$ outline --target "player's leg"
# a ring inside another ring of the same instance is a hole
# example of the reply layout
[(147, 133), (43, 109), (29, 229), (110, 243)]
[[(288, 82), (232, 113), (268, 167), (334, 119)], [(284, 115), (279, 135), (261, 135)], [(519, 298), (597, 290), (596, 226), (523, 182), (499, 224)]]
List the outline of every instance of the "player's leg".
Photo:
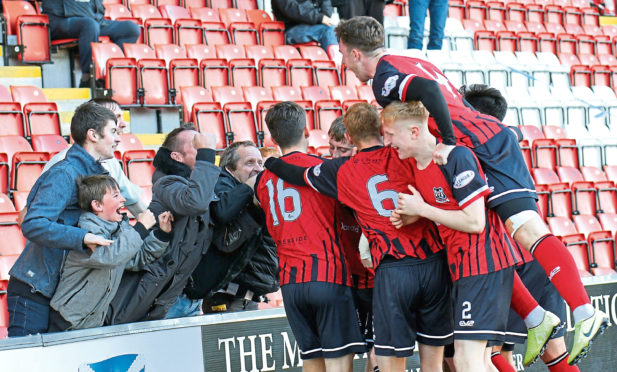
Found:
[(451, 343), (449, 344), (444, 346), (444, 371), (446, 371), (455, 372), (455, 368), (453, 359), (454, 353), (454, 345), (455, 344)]
[(455, 367), (457, 372), (485, 372), (486, 370), (484, 355), (487, 342), (486, 340), (467, 340), (455, 339), (454, 344), (455, 348), (454, 361)]
[(380, 372), (377, 361), (377, 357), (376, 357), (374, 348), (372, 346), (368, 353), (367, 354), (367, 361), (365, 371), (368, 372)]
[(495, 366), (492, 362), (491, 355), (491, 347), (487, 346), (485, 349), (484, 357), (485, 363), (485, 368), (487, 372), (500, 372)]
[(334, 358), (325, 358), (325, 368), (326, 372), (353, 372), (353, 358), (354, 354), (348, 354), (343, 356)]
[(303, 360), (303, 366), (302, 371), (305, 372), (326, 372), (326, 367), (324, 358), (315, 358), (313, 359), (309, 359)]
[(378, 362), (380, 372), (406, 372), (406, 357), (384, 356), (377, 355), (377, 364)]
[(503, 350), (502, 344), (498, 346), (493, 346), (491, 353), (491, 361), (494, 367), (500, 372), (514, 372), (516, 371), (513, 366), (512, 356), (512, 352)]
[(605, 314), (593, 308), (581, 280), (573, 258), (560, 240), (551, 234), (538, 212), (535, 201), (536, 197), (533, 182), (524, 162), (518, 143), (510, 131), (504, 131), (490, 139), (486, 144), (474, 149), (486, 174), (489, 185), (493, 190), (488, 199), (488, 205), (497, 212), (511, 235), (525, 249), (532, 253), (542, 266), (554, 285), (573, 311), (575, 326), (574, 342), (569, 362), (575, 363), (586, 354), (591, 340), (609, 324)]
[(495, 209), (502, 219), (505, 219), (507, 229), (521, 246), (532, 253), (538, 262), (544, 269), (547, 275), (559, 293), (573, 310), (575, 325), (574, 341), (568, 363), (577, 363), (587, 352), (591, 341), (608, 326), (608, 319), (606, 315), (592, 306), (573, 259), (561, 240), (551, 234), (535, 209), (535, 201), (530, 198), (522, 198), (508, 201), (499, 205)]
[(418, 343), (419, 352), (420, 358), (420, 370), (424, 372), (442, 372), (443, 368), (444, 348), (443, 346), (435, 346)]

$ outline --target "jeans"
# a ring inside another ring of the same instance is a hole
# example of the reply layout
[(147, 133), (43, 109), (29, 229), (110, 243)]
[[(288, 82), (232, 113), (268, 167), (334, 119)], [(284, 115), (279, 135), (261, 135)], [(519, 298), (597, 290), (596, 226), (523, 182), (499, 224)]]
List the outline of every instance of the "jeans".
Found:
[(408, 49), (417, 49), (422, 50), (423, 44), (424, 27), (427, 10), (428, 9), (430, 20), (429, 42), (427, 46), (427, 50), (441, 50), (445, 25), (448, 14), (448, 0), (409, 0), (410, 28), (408, 43)]
[(319, 42), (322, 48), (327, 51), (327, 48), (332, 45), (338, 45), (338, 41), (333, 27), (322, 24), (314, 25), (300, 24), (290, 27), (285, 31), (286, 43), (289, 44), (297, 44), (306, 43), (314, 41)]
[(78, 43), (80, 58), (80, 64), (83, 75), (90, 73), (90, 64), (92, 60), (91, 42), (98, 42), (99, 36), (109, 36), (112, 42), (123, 48), (123, 43), (135, 43), (140, 34), (139, 26), (130, 21), (118, 21), (104, 20), (100, 25), (96, 20), (86, 17), (74, 17), (66, 18), (49, 15), (51, 39), (78, 38)]
[(181, 294), (176, 300), (166, 314), (165, 319), (169, 319), (201, 315), (202, 299), (196, 300), (192, 300), (187, 297), (186, 294)]
[(32, 335), (39, 333), (46, 333), (48, 328), (49, 314), (49, 305), (41, 304), (30, 299), (25, 298), (21, 296), (8, 294), (7, 301), (9, 317), (8, 337), (14, 337)]

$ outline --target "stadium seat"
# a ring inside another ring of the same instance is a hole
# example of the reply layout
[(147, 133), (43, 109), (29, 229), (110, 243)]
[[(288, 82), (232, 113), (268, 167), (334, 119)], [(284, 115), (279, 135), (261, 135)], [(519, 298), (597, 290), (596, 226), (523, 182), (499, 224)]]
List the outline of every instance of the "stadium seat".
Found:
[(559, 139), (566, 138), (566, 134), (562, 127), (557, 126), (553, 125), (545, 125), (541, 127), (543, 132), (546, 138), (557, 139)]
[(234, 7), (233, 6), (233, 0), (208, 0), (208, 2), (213, 9), (230, 8)]
[(271, 89), (257, 86), (253, 87), (242, 87), (243, 94), (244, 96), (244, 100), (249, 102), (256, 111), (257, 105), (260, 101), (272, 101), (273, 99), (272, 93)]
[(333, 121), (338, 117), (343, 115), (343, 110), (341, 105), (338, 100), (329, 100), (327, 101), (319, 101), (315, 103), (315, 111), (318, 125), (320, 130), (328, 131)]
[(23, 113), (21, 109), (21, 105), (16, 102), (0, 102), (0, 120), (2, 121), (2, 125), (0, 127), (0, 136), (10, 135), (25, 136), (24, 128)]
[(580, 171), (576, 168), (567, 166), (557, 166), (556, 170), (561, 182), (566, 182), (564, 183), (572, 184), (575, 182), (584, 182), (583, 176)]
[(334, 61), (312, 61), (312, 65), (314, 70), (316, 82), (317, 85), (324, 87), (336, 86), (341, 84), (340, 77), (338, 70)]
[(599, 221), (602, 227), (603, 232), (604, 231), (610, 231), (613, 236), (614, 236), (617, 231), (617, 213), (599, 213), (598, 216)]
[[(12, 202), (7, 194), (0, 194), (0, 213), (11, 212), (15, 212), (16, 210)], [(0, 255), (2, 254), (0, 251)]]
[(578, 234), (569, 236), (562, 237), (562, 241), (572, 256), (574, 260), (578, 270), (581, 277), (587, 277), (591, 276), (590, 270), (589, 257), (589, 247), (587, 242), (582, 234)]
[(304, 59), (308, 59), (312, 61), (331, 61), (327, 54), (322, 48), (318, 46), (308, 45), (303, 45), (298, 47), (300, 54)]
[[(19, 256), (20, 255), (0, 255), (0, 280), (6, 282), (9, 280), (9, 272)], [(17, 239), (12, 241), (8, 240), (3, 240), (4, 243), (0, 244), (0, 250), (2, 250), (4, 246), (13, 245), (19, 246), (24, 237), (21, 239)], [(17, 212), (13, 213), (8, 213), (0, 214), (0, 220), (7, 220), (15, 219), (15, 226), (17, 219)]]
[(144, 27), (144, 42), (152, 47), (156, 44), (174, 44), (174, 27), (172, 21), (166, 18), (162, 18), (162, 16), (157, 8), (150, 4), (139, 4), (131, 6), (131, 9), (133, 16), (141, 19)]
[(168, 79), (168, 70), (165, 60), (161, 59), (142, 59), (137, 62), (137, 68), (139, 72), (138, 87), (138, 97), (141, 103), (145, 106), (162, 106), (169, 105), (170, 101)]
[(579, 150), (575, 139), (559, 138), (554, 140), (554, 142), (557, 147), (558, 155), (558, 159), (559, 165), (563, 166), (567, 166), (577, 168), (579, 167)]
[(41, 152), (49, 152), (50, 154), (54, 154), (61, 151), (69, 146), (66, 140), (61, 136), (57, 134), (42, 134), (38, 135), (34, 134), (31, 137), (32, 146), (34, 151)]
[(137, 65), (134, 58), (126, 58), (120, 48), (112, 43), (91, 43), (94, 68), (94, 76), (96, 80), (105, 79), (105, 88), (112, 90), (113, 94), (112, 98), (117, 101), (120, 105), (132, 105), (137, 103)]
[(152, 59), (156, 59), (157, 57), (155, 51), (149, 45), (141, 43), (133, 43), (135, 44), (124, 43), (123, 47), (126, 58), (133, 58), (138, 61), (143, 58)]
[(36, 102), (47, 102), (47, 98), (45, 97), (44, 93), (40, 88), (33, 86), (17, 86), (11, 85), (10, 89), (12, 97), (12, 101), (20, 103), (22, 107), (27, 103)]
[(10, 170), (9, 155), (4, 152), (0, 152), (0, 192), (4, 194), (8, 194), (10, 186)]
[(271, 20), (268, 14), (263, 11), (258, 9), (246, 10), (247, 17), (258, 29), (260, 44), (265, 46), (284, 45), (285, 43), (285, 38), (284, 34), (285, 28), (284, 23)]
[(603, 214), (613, 214), (617, 213), (617, 189), (612, 181), (598, 181), (594, 183), (596, 189), (598, 209), (597, 212), (599, 217)]
[(61, 135), (60, 118), (57, 106), (55, 102), (34, 102), (23, 105), (23, 111), (26, 123), (26, 137), (29, 138), (33, 135), (48, 134), (52, 134)]
[(219, 103), (215, 102), (197, 102), (192, 107), (192, 115), (196, 127), (198, 131), (214, 134), (217, 140), (216, 147), (219, 150), (223, 150), (232, 140), (232, 134), (226, 129), (224, 116), (225, 115)]
[(597, 212), (597, 207), (596, 203), (597, 199), (597, 190), (592, 182), (576, 182), (572, 184), (572, 190), (574, 194), (574, 204), (573, 215), (595, 215)]
[(244, 96), (241, 88), (230, 86), (223, 86), (219, 87), (212, 87), (212, 93), (213, 101), (218, 102), (223, 106), (228, 103), (233, 102), (244, 102)]
[(597, 182), (608, 181), (608, 180), (605, 174), (601, 169), (597, 167), (587, 166), (583, 166), (579, 168), (581, 172), (585, 181), (592, 182)]
[(233, 141), (239, 141), (250, 140), (257, 144), (258, 144), (256, 121), (255, 115), (249, 102), (231, 102), (224, 105), (223, 109), (226, 116), (229, 130), (233, 133)]
[[(20, 61), (24, 63), (47, 63), (51, 62), (51, 57), (50, 50), (51, 46), (50, 37), (50, 28), (47, 15), (38, 14), (32, 4), (26, 1), (3, 1), (3, 14), (7, 32), (3, 33), (3, 48), (7, 54), (10, 47), (8, 35), (16, 35), (16, 44), (22, 49), (17, 55)], [(9, 61), (5, 56), (5, 65)]]
[(49, 159), (49, 153), (45, 152), (40, 152), (28, 151), (24, 152), (18, 151), (13, 154), (11, 166), (11, 191), (15, 190), (22, 191), (29, 191), (32, 187), (42, 172), (43, 168)]
[(521, 131), (523, 135), (523, 138), (528, 140), (531, 141), (538, 139), (544, 139), (545, 137), (543, 133), (540, 128), (534, 125), (519, 125), (518, 127)]
[(329, 137), (326, 130), (315, 129), (313, 130), (309, 130), (309, 134), (308, 143), (310, 148), (312, 148), (312, 152), (317, 155), (321, 156), (329, 154)]
[(535, 139), (532, 143), (533, 156), (534, 160), (534, 166), (540, 168), (545, 168), (554, 170), (557, 165), (557, 147), (554, 140), (550, 139)]
[(203, 22), (217, 22), (215, 23), (221, 22), (218, 11), (219, 10), (206, 7), (186, 7), (189, 8), (193, 19), (197, 19)]
[(302, 95), (299, 88), (292, 86), (281, 86), (277, 87), (271, 87), (274, 99), (274, 100), (279, 101), (297, 101), (302, 99)]
[(576, 215), (572, 216), (575, 225), (578, 232), (588, 237), (589, 233), (595, 232), (602, 231), (602, 227), (598, 220), (597, 220), (595, 216), (591, 215), (586, 215), (580, 214), (582, 215)]
[(234, 0), (234, 7), (239, 9), (250, 10), (257, 10), (258, 8), (257, 0)]
[(202, 73), (202, 84), (207, 88), (219, 86), (225, 86), (229, 85), (230, 81), (230, 71), (229, 66), (226, 60), (222, 59), (202, 59), (200, 62), (200, 69)]
[(506, 31), (507, 29), (503, 21), (492, 20), (486, 19), (483, 23), (486, 30), (496, 33), (500, 31)]
[(346, 101), (358, 101), (356, 90), (350, 87), (346, 86), (331, 86), (329, 87), (331, 99), (340, 101), (344, 106)]
[(272, 139), (270, 133), (267, 126), (265, 122), (265, 118), (268, 110), (278, 102), (270, 99), (269, 101), (262, 101), (258, 102), (255, 110), (255, 114), (257, 118), (258, 130), (258, 137), (260, 140), (262, 146), (273, 147), (277, 147), (276, 143)]
[(204, 103), (213, 101), (211, 92), (208, 88), (194, 86), (196, 87), (180, 87), (182, 100), (182, 104), (184, 108), (184, 112), (183, 117), (185, 122), (193, 122), (194, 120), (192, 115), (193, 109), (193, 105), (197, 103)]
[(140, 150), (144, 149), (143, 145), (140, 139), (136, 135), (129, 133), (121, 133), (120, 136), (120, 141), (117, 147), (116, 146), (116, 151), (120, 151), (122, 154), (126, 151), (133, 150)]
[(483, 20), (487, 19), (487, 8), (484, 2), (477, 0), (466, 0), (466, 14), (468, 18), (473, 19), (478, 19)]
[(206, 44), (195, 44), (193, 45), (186, 45), (185, 47), (188, 58), (194, 58), (200, 61), (203, 59), (216, 59), (217, 57), (215, 48)]
[(213, 22), (209, 21), (207, 22), (202, 22), (202, 26), (204, 31), (205, 43), (211, 46), (223, 44), (231, 44), (231, 37), (229, 32), (225, 26), (223, 22)]
[(575, 235), (579, 234), (575, 226), (572, 221), (568, 218), (564, 217), (548, 217), (547, 220), (548, 225), (551, 231), (554, 235), (562, 237), (563, 236)]
[(616, 270), (615, 249), (615, 244), (614, 235), (609, 231), (599, 231), (590, 233), (588, 237), (588, 242), (590, 247), (591, 257), (590, 267), (593, 274), (596, 275), (610, 275), (617, 274)]
[(311, 86), (307, 87), (301, 87), (302, 93), (302, 98), (305, 100), (309, 100), (314, 103), (318, 101), (326, 100), (330, 100), (331, 98), (330, 94), (327, 88), (319, 86)]
[(154, 172), (153, 160), (155, 155), (155, 151), (143, 149), (141, 150), (127, 150), (122, 153), (122, 161), (124, 165), (124, 169), (127, 176), (131, 182), (141, 187), (152, 186), (152, 176)]

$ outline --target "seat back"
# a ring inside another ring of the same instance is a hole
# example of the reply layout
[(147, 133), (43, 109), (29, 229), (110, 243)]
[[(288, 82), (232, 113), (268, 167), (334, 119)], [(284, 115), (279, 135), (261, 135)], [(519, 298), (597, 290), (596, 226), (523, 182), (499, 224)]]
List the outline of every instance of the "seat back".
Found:
[(9, 135), (25, 136), (24, 128), (23, 113), (21, 109), (21, 105), (16, 102), (2, 102), (0, 105), (0, 121), (3, 123), (0, 126), (0, 136)]
[(226, 115), (229, 131), (233, 133), (233, 141), (241, 141), (250, 140), (257, 144), (258, 142), (257, 136), (256, 119), (253, 111), (249, 102), (241, 102), (237, 103), (229, 103), (224, 106), (224, 111)]
[(45, 152), (38, 152), (31, 151), (27, 152), (18, 152), (14, 153), (12, 163), (12, 181), (11, 190), (28, 191), (30, 190), (42, 172), (45, 165), (49, 159), (49, 153)]
[(201, 103), (212, 102), (212, 95), (210, 90), (206, 88), (200, 86), (188, 87), (184, 86), (180, 87), (182, 102), (184, 109), (184, 122), (194, 122), (194, 119), (192, 115), (193, 109), (194, 104)]
[(200, 132), (205, 132), (214, 134), (217, 140), (216, 144), (216, 148), (220, 150), (224, 149), (230, 142), (230, 134), (228, 134), (225, 123), (225, 115), (218, 102), (197, 102), (192, 107), (192, 116), (194, 119), (195, 125)]
[(185, 47), (174, 44), (156, 44), (154, 49), (155, 49), (156, 58), (165, 60), (167, 66), (169, 66), (170, 61), (177, 58), (187, 58)]
[(222, 59), (203, 59), (200, 63), (200, 69), (202, 72), (202, 80), (203, 85), (207, 88), (219, 86), (225, 86), (229, 85), (230, 81), (230, 73), (229, 66), (226, 60)]
[(210, 46), (206, 44), (195, 44), (191, 45), (185, 45), (186, 52), (188, 58), (194, 58), (200, 61), (203, 59), (216, 59), (217, 57), (215, 48)]
[(218, 11), (219, 10), (206, 7), (201, 7), (197, 8), (191, 6), (190, 11), (192, 18), (197, 19), (203, 22), (221, 22)]
[(120, 136), (120, 141), (117, 147), (116, 146), (116, 151), (120, 151), (122, 153), (132, 150), (140, 150), (144, 149), (143, 145), (140, 139), (136, 135), (129, 133), (121, 133)]
[(50, 154), (54, 154), (63, 150), (69, 146), (68, 142), (61, 136), (57, 134), (42, 134), (38, 135), (34, 134), (31, 137), (32, 146), (34, 151), (41, 152), (49, 152)]
[(142, 149), (143, 150), (128, 150), (123, 153), (122, 159), (127, 176), (131, 182), (141, 187), (152, 186), (152, 176), (154, 172), (153, 160), (155, 155), (155, 151)]
[(44, 103), (32, 103), (26, 104), (23, 108), (24, 115), (26, 120), (26, 136), (30, 137), (33, 135), (50, 134), (61, 135), (60, 118), (57, 106), (55, 102), (48, 102)]
[[(0, 257), (14, 256), (16, 258), (23, 250), (25, 246), (25, 239), (17, 222), (19, 212), (2, 212), (0, 215), (0, 236), (2, 236), (2, 241), (0, 244)], [(2, 262), (0, 265), (0, 280), (6, 280), (8, 275), (8, 270), (13, 266), (2, 265), (8, 262)], [(14, 264), (14, 259), (10, 261)]]
[(18, 55), (21, 61), (27, 63), (47, 63), (51, 61), (50, 50), (51, 46), (50, 35), (50, 28), (47, 15), (22, 15), (17, 18), (17, 45), (24, 45), (24, 51)]
[(33, 5), (26, 1), (17, 0), (17, 1), (2, 1), (3, 11), (3, 15), (6, 21), (7, 33), (9, 35), (16, 35), (18, 32), (17, 18), (23, 15), (37, 15), (36, 9), (33, 6)]
[(11, 85), (10, 88), (12, 97), (14, 102), (19, 102), (23, 108), (26, 103), (37, 102), (47, 102), (44, 92), (39, 88), (35, 86), (15, 86)]
[(147, 44), (139, 43), (132, 44), (124, 43), (123, 45), (125, 56), (129, 58), (133, 58), (138, 61), (143, 58), (149, 59), (153, 59), (157, 58), (155, 51)]
[(140, 86), (143, 90), (144, 94), (142, 98), (144, 105), (150, 105), (154, 106), (159, 105), (165, 105), (169, 104), (168, 77), (168, 72), (165, 61), (161, 59), (143, 59), (139, 61), (137, 66), (139, 70), (140, 80)]
[(244, 97), (241, 88), (237, 88), (233, 86), (224, 86), (220, 87), (212, 87), (212, 96), (214, 101), (219, 103), (223, 106), (228, 103), (233, 102), (244, 102)]

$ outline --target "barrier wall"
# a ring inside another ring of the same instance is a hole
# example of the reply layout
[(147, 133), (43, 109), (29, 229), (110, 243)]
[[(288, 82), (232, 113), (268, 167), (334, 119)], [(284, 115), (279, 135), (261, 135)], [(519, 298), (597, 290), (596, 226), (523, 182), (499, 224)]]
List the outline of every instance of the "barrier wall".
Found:
[[(243, 313), (223, 314), (131, 324), (54, 334), (32, 336), (13, 339), (0, 340), (0, 372), (47, 371), (104, 372), (232, 372), (301, 371), (302, 367), (299, 351), (282, 309), (270, 309)], [(582, 372), (617, 372), (617, 278), (610, 281), (588, 283), (586, 287), (594, 305), (610, 315), (610, 325), (606, 332), (593, 346), (590, 356), (579, 365)], [(523, 346), (517, 346), (514, 356), (518, 371), (546, 371), (546, 367), (540, 362), (529, 368), (522, 368)], [(418, 358), (414, 356), (408, 359), (408, 372), (419, 372)], [(364, 356), (356, 356), (354, 371), (363, 371)], [(570, 344), (573, 331), (572, 319), (567, 319), (568, 331), (566, 343)]]

